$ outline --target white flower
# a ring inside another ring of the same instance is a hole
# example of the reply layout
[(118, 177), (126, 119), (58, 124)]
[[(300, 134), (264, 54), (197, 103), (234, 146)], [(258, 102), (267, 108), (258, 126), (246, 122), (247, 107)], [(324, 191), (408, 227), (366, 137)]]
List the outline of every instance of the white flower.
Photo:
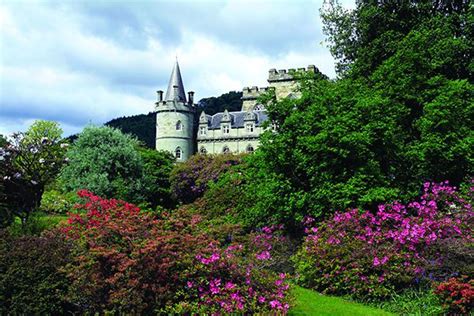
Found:
[(44, 163), (46, 161), (42, 158), (40, 158), (39, 161), (40, 163)]
[(33, 180), (29, 181), (34, 185), (38, 184), (37, 183), (37, 182)]
[(3, 179), (5, 180), (9, 180), (10, 178), (10, 176), (4, 176)]
[(64, 160), (66, 162), (70, 161), (68, 160), (70, 159), (66, 157)]
[(14, 174), (14, 178), (18, 178), (17, 179), (21, 177), (21, 174), (18, 172)]
[(63, 143), (59, 146), (62, 148), (67, 148), (69, 145), (70, 144), (64, 143)]

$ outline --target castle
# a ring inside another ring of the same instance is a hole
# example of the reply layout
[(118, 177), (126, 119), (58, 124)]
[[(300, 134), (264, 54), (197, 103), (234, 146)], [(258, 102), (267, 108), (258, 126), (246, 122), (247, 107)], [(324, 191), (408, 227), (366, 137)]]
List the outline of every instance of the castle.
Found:
[[(189, 91), (187, 97), (185, 91), (178, 61), (175, 62), (165, 96), (162, 90), (157, 91), (158, 100), (155, 104), (156, 116), (156, 149), (168, 151), (175, 156), (177, 161), (184, 161), (197, 152), (204, 154), (233, 153), (253, 152), (259, 145), (259, 136), (267, 129), (274, 127), (269, 123), (267, 128), (263, 127), (263, 123), (268, 120), (264, 105), (257, 102), (259, 96), (270, 89), (274, 89), (277, 100), (284, 98), (297, 98), (299, 95), (296, 88), (297, 82), (294, 77), (295, 69), (282, 70), (270, 69), (268, 80), (269, 86), (264, 88), (252, 87), (244, 87), (242, 99), (243, 103), (241, 111), (230, 112), (226, 111), (212, 115), (208, 115), (203, 111), (197, 118), (198, 112), (197, 106), (194, 102), (194, 91)], [(319, 72), (315, 66), (311, 65), (307, 69), (299, 67), (298, 71), (302, 71), (315, 73)]]

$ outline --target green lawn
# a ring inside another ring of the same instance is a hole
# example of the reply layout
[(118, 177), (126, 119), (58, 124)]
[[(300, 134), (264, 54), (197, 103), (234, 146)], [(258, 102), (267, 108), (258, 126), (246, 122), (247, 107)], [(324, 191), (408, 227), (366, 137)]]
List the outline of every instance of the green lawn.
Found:
[(336, 297), (326, 296), (310, 290), (295, 286), (293, 293), (295, 297), (295, 306), (289, 310), (289, 315), (329, 315), (333, 316), (338, 315), (346, 315), (355, 316), (359, 315), (363, 316), (378, 315), (394, 315), (394, 314), (378, 309), (361, 304), (352, 302)]

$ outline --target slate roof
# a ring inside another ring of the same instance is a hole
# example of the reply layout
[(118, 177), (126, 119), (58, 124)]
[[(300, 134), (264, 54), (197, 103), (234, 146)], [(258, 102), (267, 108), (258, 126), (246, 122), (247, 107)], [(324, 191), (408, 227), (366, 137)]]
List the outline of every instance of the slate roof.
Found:
[[(175, 100), (180, 101), (186, 103), (186, 98), (185, 91), (180, 71), (179, 65), (177, 59), (171, 74), (167, 91), (165, 97), (165, 101), (171, 101)], [(174, 86), (178, 86), (177, 92), (177, 96), (175, 92)]]
[[(244, 127), (244, 118), (247, 111), (238, 111), (234, 112), (229, 112), (231, 119), (231, 128), (239, 128)], [(208, 121), (208, 129), (220, 129), (221, 120), (224, 113), (222, 111), (211, 116), (206, 114)], [(252, 111), (256, 114), (257, 118), (255, 124), (257, 126), (261, 126), (268, 118), (267, 114), (263, 111)]]

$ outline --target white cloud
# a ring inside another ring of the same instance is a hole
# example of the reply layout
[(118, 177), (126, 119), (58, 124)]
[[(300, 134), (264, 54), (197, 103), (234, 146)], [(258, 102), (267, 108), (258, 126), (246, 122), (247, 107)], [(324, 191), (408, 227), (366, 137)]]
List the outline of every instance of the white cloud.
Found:
[[(315, 64), (325, 75), (334, 76), (334, 62), (327, 49), (319, 44), (322, 40), (321, 28), (317, 13), (321, 2), (292, 2), (284, 1), (270, 2), (227, 1), (200, 4), (192, 3), (159, 3), (149, 10), (143, 4), (121, 8), (122, 3), (117, 3), (117, 8), (86, 6), (86, 10), (67, 3), (56, 4), (7, 2), (0, 5), (0, 62), (0, 134), (26, 129), (34, 119), (47, 119), (59, 121), (67, 134), (78, 132), (88, 123), (100, 124), (116, 117), (153, 111), (156, 90), (165, 88), (177, 52), (181, 66), (185, 88), (196, 92), (196, 101), (203, 97), (216, 96), (231, 90), (240, 90), (245, 86), (265, 86), (269, 68), (295, 68)], [(171, 24), (171, 12), (159, 11), (180, 6), (190, 6), (175, 26)], [(123, 20), (114, 20), (115, 14), (124, 14)], [(133, 39), (138, 35), (141, 41), (139, 46)], [(212, 8), (208, 16), (204, 16), (206, 10)], [(192, 14), (198, 15), (191, 21)]]

